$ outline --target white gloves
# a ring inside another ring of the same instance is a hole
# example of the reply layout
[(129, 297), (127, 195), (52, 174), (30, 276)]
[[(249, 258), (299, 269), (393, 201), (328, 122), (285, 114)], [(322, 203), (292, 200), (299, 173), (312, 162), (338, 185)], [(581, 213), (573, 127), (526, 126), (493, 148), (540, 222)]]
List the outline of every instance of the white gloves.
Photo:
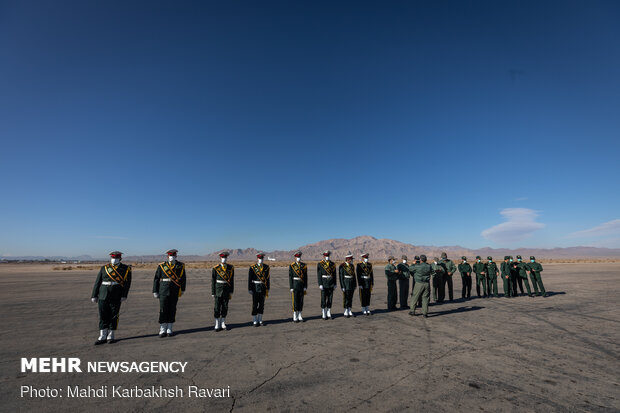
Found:
[(155, 292), (156, 293), (153, 293), (154, 298), (159, 298), (159, 294)]
[(98, 302), (98, 298), (96, 297), (92, 297), (91, 300), (92, 303), (96, 303)]
[(121, 300), (121, 302), (123, 302), (127, 300), (127, 297), (122, 297)]
[(305, 293), (307, 289), (305, 288), (303, 290)]
[(212, 297), (215, 297), (213, 294)]
[(341, 288), (343, 293), (344, 291), (345, 293), (345, 288)]
[(323, 287), (325, 286), (321, 285), (319, 286), (320, 290), (323, 290), (325, 288)]
[(290, 289), (290, 292), (293, 292), (294, 290), (295, 289)]

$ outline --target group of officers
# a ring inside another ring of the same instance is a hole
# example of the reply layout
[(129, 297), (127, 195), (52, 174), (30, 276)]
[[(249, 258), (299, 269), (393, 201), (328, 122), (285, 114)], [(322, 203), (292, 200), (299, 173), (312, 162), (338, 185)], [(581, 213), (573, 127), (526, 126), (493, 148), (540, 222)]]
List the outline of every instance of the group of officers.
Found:
[[(385, 271), (388, 291), (387, 296), (388, 311), (394, 311), (400, 297), (400, 309), (410, 309), (409, 314), (414, 316), (416, 307), (421, 305), (423, 317), (427, 317), (432, 285), (433, 302), (442, 303), (445, 299), (445, 290), (447, 285), (449, 300), (453, 301), (453, 284), (452, 277), (456, 271), (460, 272), (462, 283), (462, 299), (471, 298), (472, 280), (475, 276), (477, 297), (498, 297), (498, 276), (502, 278), (505, 297), (518, 297), (517, 286), (523, 295), (523, 283), (529, 296), (533, 297), (528, 280), (528, 274), (536, 295), (547, 297), (541, 276), (542, 266), (532, 255), (529, 263), (525, 263), (519, 254), (514, 262), (511, 256), (505, 256), (499, 268), (490, 255), (484, 263), (479, 255), (472, 267), (464, 256), (458, 266), (444, 252), (430, 264), (425, 255), (416, 256), (411, 265), (405, 255), (397, 265), (394, 256), (389, 256)], [(331, 251), (324, 251), (322, 260), (317, 263), (317, 281), (321, 296), (322, 320), (331, 320), (334, 290), (341, 288), (345, 318), (355, 317), (352, 311), (354, 293), (358, 289), (363, 315), (371, 316), (370, 304), (374, 281), (374, 271), (367, 252), (361, 255), (362, 261), (354, 266), (352, 253), (345, 255), (345, 261), (338, 266), (331, 260)], [(110, 262), (99, 269), (90, 300), (98, 305), (100, 334), (94, 345), (116, 342), (115, 335), (119, 320), (121, 303), (127, 299), (132, 277), (131, 267), (121, 263), (122, 253), (114, 250), (110, 255)], [(166, 251), (167, 260), (158, 265), (153, 282), (153, 297), (159, 300), (159, 338), (172, 337), (178, 299), (185, 291), (187, 278), (184, 264), (177, 260), (177, 249)], [(226, 319), (229, 302), (234, 292), (234, 266), (227, 262), (229, 253), (219, 253), (220, 263), (212, 268), (211, 294), (214, 299), (214, 331), (226, 330)], [(249, 267), (247, 288), (252, 300), (253, 327), (263, 326), (263, 314), (270, 287), (270, 266), (264, 263), (265, 253), (258, 253), (256, 263)], [(294, 261), (289, 266), (289, 286), (292, 300), (293, 322), (303, 322), (302, 312), (308, 287), (308, 265), (301, 260), (302, 252), (298, 250), (294, 255)]]

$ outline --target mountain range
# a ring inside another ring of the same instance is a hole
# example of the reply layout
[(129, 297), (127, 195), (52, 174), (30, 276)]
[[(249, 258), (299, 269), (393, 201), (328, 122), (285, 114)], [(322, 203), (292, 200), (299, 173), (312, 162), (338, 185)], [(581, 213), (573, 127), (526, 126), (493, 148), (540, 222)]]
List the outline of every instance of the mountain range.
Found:
[[(502, 259), (506, 255), (521, 255), (527, 260), (532, 254), (538, 258), (554, 259), (571, 258), (620, 258), (620, 249), (578, 246), (574, 247), (544, 249), (540, 248), (496, 249), (488, 247), (477, 249), (470, 249), (459, 246), (436, 246), (414, 245), (390, 239), (380, 239), (370, 236), (360, 236), (350, 239), (330, 239), (302, 246), (293, 250), (285, 250), (265, 251), (268, 257), (273, 258), (277, 261), (290, 260), (296, 250), (301, 250), (303, 254), (303, 260), (310, 261), (321, 259), (323, 251), (330, 250), (335, 261), (342, 260), (347, 253), (351, 252), (357, 262), (361, 253), (369, 253), (372, 261), (385, 261), (390, 254), (399, 259), (401, 255), (407, 255), (411, 260), (415, 255), (426, 254), (429, 258), (440, 256), (441, 252), (446, 252), (449, 258), (458, 259), (462, 256), (467, 256), (470, 260), (479, 255), (483, 257), (492, 256), (497, 260)], [(57, 261), (96, 261), (107, 260), (107, 258), (94, 258), (88, 255), (83, 255), (78, 257), (55, 256), (51, 257), (36, 256), (22, 257), (0, 257), (0, 260)], [(228, 249), (231, 261), (243, 261), (254, 260), (259, 251), (253, 248), (244, 249)], [(180, 259), (187, 262), (196, 261), (214, 261), (219, 259), (220, 250), (204, 255), (186, 255), (180, 254)], [(125, 256), (126, 261), (134, 261), (154, 262), (161, 261), (164, 254), (157, 255)]]

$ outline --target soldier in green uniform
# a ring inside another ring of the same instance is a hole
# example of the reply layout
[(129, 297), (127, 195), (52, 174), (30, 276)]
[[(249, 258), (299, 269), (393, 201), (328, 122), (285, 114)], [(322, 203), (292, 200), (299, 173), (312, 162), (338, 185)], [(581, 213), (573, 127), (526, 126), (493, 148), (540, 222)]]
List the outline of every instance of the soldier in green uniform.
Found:
[(414, 288), (411, 297), (410, 305), (411, 309), (409, 313), (410, 315), (415, 316), (416, 305), (421, 298), (422, 302), (422, 312), (424, 317), (426, 318), (428, 313), (428, 308), (430, 297), (430, 279), (433, 269), (431, 265), (427, 264), (427, 258), (424, 254), (420, 256), (420, 262), (413, 265), (410, 272), (415, 280)]
[(221, 263), (212, 268), (212, 283), (211, 287), (212, 297), (214, 297), (214, 307), (215, 331), (227, 330), (225, 319), (227, 315), (229, 300), (231, 299), (234, 292), (234, 266), (226, 263), (229, 253), (225, 251), (219, 254)]
[(331, 252), (328, 250), (323, 252), (323, 260), (317, 263), (317, 277), (319, 288), (321, 291), (321, 300), (322, 318), (323, 320), (332, 319), (331, 313), (331, 309), (333, 301), (333, 295), (334, 289), (337, 285), (336, 266), (330, 259)]
[(517, 279), (520, 290), (522, 294), (524, 293), (523, 285), (524, 283), (529, 297), (533, 297), (530, 286), (528, 281), (527, 268), (527, 264), (523, 262), (521, 255), (517, 255), (517, 260), (516, 267), (518, 271), (517, 274)]
[(357, 287), (355, 267), (352, 262), (354, 256), (350, 253), (345, 256), (345, 262), (339, 266), (339, 276), (340, 284), (343, 294), (343, 300), (344, 316), (348, 318), (355, 315), (352, 312), (352, 301), (354, 293)]
[[(534, 256), (530, 256), (530, 263), (527, 264), (527, 272), (529, 275), (536, 295), (546, 297), (548, 296), (544, 287), (540, 273), (543, 271), (542, 265), (536, 261)], [(540, 287), (540, 292), (538, 291)]]
[(408, 260), (406, 255), (401, 255), (402, 262), (398, 264), (399, 275), (398, 282), (399, 295), (400, 309), (408, 309), (409, 307), (407, 303), (409, 296), (409, 278), (410, 280), (409, 266), (407, 263)]
[(154, 277), (153, 286), (153, 293), (154, 297), (159, 299), (160, 304), (159, 319), (160, 326), (159, 335), (160, 338), (169, 337), (173, 337), (173, 324), (175, 321), (177, 304), (178, 300), (185, 290), (186, 286), (186, 276), (184, 263), (177, 261), (177, 249), (172, 249), (167, 252), (167, 261), (159, 264)]
[(289, 265), (289, 284), (292, 297), (293, 317), (293, 322), (303, 322), (302, 314), (303, 308), (304, 296), (307, 290), (308, 280), (307, 265), (301, 261), (302, 251), (297, 251), (294, 255), (296, 261)]
[(491, 295), (491, 291), (493, 291), (493, 297), (499, 297), (498, 291), (497, 278), (499, 274), (498, 268), (496, 264), (493, 260), (491, 256), (487, 257), (486, 270), (489, 284), (488, 288), (489, 296)]
[(486, 265), (482, 261), (480, 256), (476, 256), (476, 261), (473, 266), (473, 270), (476, 274), (476, 288), (477, 296), (481, 298), (481, 289), (483, 294), (483, 297), (487, 297), (487, 292), (486, 269)]
[[(442, 251), (441, 258), (441, 262), (444, 266), (446, 270), (445, 278), (445, 283), (447, 283), (448, 289), (448, 296), (450, 301), (452, 302), (454, 298), (453, 297), (453, 274), (456, 272), (457, 268), (453, 261), (447, 258), (447, 253)], [(444, 289), (445, 291), (445, 286)]]
[(511, 273), (511, 264), (509, 261), (509, 256), (504, 256), (504, 260), (500, 266), (500, 271), (503, 283), (504, 297), (509, 298), (512, 296)]
[(248, 289), (249, 293), (252, 297), (252, 307), (253, 325), (256, 327), (264, 325), (262, 319), (264, 308), (265, 298), (268, 297), (270, 286), (270, 266), (263, 263), (265, 255), (263, 252), (257, 254), (257, 263), (251, 266), (250, 265), (248, 276)]
[(461, 276), (462, 282), (462, 299), (470, 298), (471, 294), (472, 282), (472, 276), (471, 278), (472, 269), (471, 265), (468, 263), (466, 257), (462, 255), (462, 262), (458, 266), (458, 270)]
[(388, 259), (388, 263), (385, 268), (385, 273), (387, 281), (387, 301), (388, 311), (392, 311), (396, 309), (397, 298), (397, 288), (396, 284), (399, 276), (399, 271), (394, 263), (395, 259), (392, 255)]
[(371, 312), (369, 308), (372, 289), (374, 285), (374, 273), (372, 265), (369, 261), (369, 254), (367, 253), (361, 254), (362, 262), (357, 264), (356, 271), (360, 297), (360, 301), (364, 315), (371, 316)]
[[(412, 272), (413, 270), (413, 266), (416, 264), (420, 264), (421, 262), (420, 256), (415, 256), (413, 265), (409, 265), (409, 270), (411, 281), (411, 293), (412, 295), (415, 287), (415, 277), (414, 277)], [(417, 306), (421, 307), (422, 305), (422, 298), (421, 295), (418, 301)], [(430, 293), (430, 286), (429, 288), (429, 295)]]
[(512, 256), (508, 256), (509, 260), (510, 277), (510, 281), (512, 297), (518, 297), (517, 284), (517, 280), (519, 277), (518, 275), (519, 271), (517, 265), (514, 261)]
[(98, 273), (91, 295), (91, 302), (98, 303), (99, 317), (99, 327), (100, 333), (95, 345), (106, 343), (116, 343), (115, 332), (118, 326), (121, 302), (126, 301), (131, 284), (132, 275), (130, 266), (121, 263), (122, 253), (118, 251), (114, 251), (110, 253), (111, 260), (109, 264), (102, 266)]
[(431, 265), (433, 272), (432, 282), (433, 286), (433, 301), (436, 303), (443, 303), (445, 296), (445, 284), (446, 270), (445, 266), (441, 264), (438, 257), (435, 257)]

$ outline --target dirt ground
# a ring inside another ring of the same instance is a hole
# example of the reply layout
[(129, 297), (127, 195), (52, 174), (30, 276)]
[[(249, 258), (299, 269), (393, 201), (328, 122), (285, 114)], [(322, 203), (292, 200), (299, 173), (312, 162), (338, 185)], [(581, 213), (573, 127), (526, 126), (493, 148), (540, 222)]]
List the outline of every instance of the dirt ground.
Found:
[[(4, 264), (0, 265), (1, 307), (4, 320), (1, 331), (0, 362), (0, 410), (7, 411), (200, 411), (309, 411), (313, 410), (354, 411), (515, 411), (620, 411), (620, 271), (617, 264), (547, 264), (542, 275), (549, 298), (477, 298), (431, 306), (428, 319), (408, 316), (407, 311), (386, 312), (386, 285), (382, 267), (375, 269), (376, 283), (370, 308), (376, 311), (371, 317), (361, 316), (358, 294), (353, 300), (357, 318), (342, 318), (341, 292), (335, 292), (335, 320), (325, 321), (320, 318), (320, 296), (314, 271), (310, 272), (310, 288), (305, 298), (304, 323), (291, 323), (291, 302), (286, 268), (275, 268), (272, 273), (272, 289), (266, 303), (265, 327), (252, 328), (246, 268), (236, 268), (236, 287), (227, 321), (230, 331), (213, 331), (213, 300), (210, 295), (210, 269), (188, 269), (188, 292), (179, 300), (175, 338), (158, 338), (158, 301), (151, 296), (153, 270), (135, 269), (129, 299), (122, 305), (117, 344), (93, 346), (98, 333), (97, 306), (89, 301), (96, 270), (52, 271), (52, 265), (20, 265)], [(230, 388), (230, 398), (122, 398), (41, 398), (19, 397), (23, 384), (34, 388), (78, 386), (173, 387)], [(88, 361), (187, 361), (186, 373), (20, 373), (20, 357), (80, 357), (83, 368)], [(460, 276), (455, 275), (455, 297), (460, 297)]]

